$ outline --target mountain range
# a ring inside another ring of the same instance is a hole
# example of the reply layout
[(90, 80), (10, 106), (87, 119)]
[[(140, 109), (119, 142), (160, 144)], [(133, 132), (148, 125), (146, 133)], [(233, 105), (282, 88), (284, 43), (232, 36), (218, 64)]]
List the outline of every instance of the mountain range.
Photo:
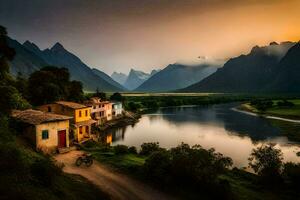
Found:
[(111, 76), (111, 78), (117, 82), (122, 85), (124, 85), (125, 81), (126, 81), (128, 76), (126, 74), (119, 72), (121, 73), (116, 72), (113, 72)]
[(269, 46), (259, 47), (257, 46), (253, 47), (250, 53), (246, 55), (242, 55), (227, 61), (222, 68), (219, 68), (216, 72), (199, 82), (185, 88), (179, 91), (186, 92), (243, 92), (241, 93), (250, 92), (300, 92), (299, 82), (300, 78), (300, 48), (299, 43), (287, 42), (283, 42), (279, 44), (272, 42)]
[(50, 65), (60, 67), (64, 67), (68, 69), (70, 73), (71, 79), (81, 81), (85, 90), (88, 91), (95, 91), (97, 88), (102, 91), (124, 91), (124, 87), (116, 82), (109, 76), (99, 70), (94, 70), (89, 67), (84, 63), (76, 56), (64, 48), (60, 43), (56, 43), (54, 46), (49, 49), (41, 50), (38, 46), (31, 42), (27, 41), (23, 44), (21, 44), (17, 41), (7, 37), (8, 45), (16, 50), (16, 55), (14, 59), (10, 64), (10, 70), (13, 75), (20, 73), (24, 76), (29, 76), (33, 72), (45, 66)]
[(144, 92), (148, 91), (153, 92), (163, 92), (175, 90), (186, 87), (201, 80), (206, 77), (213, 73), (217, 70), (217, 66), (209, 64), (203, 64), (192, 66), (185, 65), (181, 64), (170, 64), (165, 68), (152, 76), (147, 80), (140, 85), (140, 86), (134, 90)]

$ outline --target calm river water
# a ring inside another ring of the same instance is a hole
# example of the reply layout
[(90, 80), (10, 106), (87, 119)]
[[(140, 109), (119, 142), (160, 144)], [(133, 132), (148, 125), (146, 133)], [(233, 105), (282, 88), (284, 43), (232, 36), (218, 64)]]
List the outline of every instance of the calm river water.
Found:
[(139, 122), (133, 126), (129, 126), (121, 128), (110, 130), (103, 136), (105, 141), (112, 142), (112, 145), (119, 144), (123, 144), (139, 148), (142, 143), (147, 142), (159, 142), (160, 146), (169, 148), (176, 146), (182, 142), (187, 143), (191, 145), (198, 144), (205, 148), (214, 148), (219, 152), (232, 158), (235, 166), (242, 167), (246, 167), (248, 163), (248, 158), (252, 149), (261, 144), (270, 142), (275, 143), (283, 152), (285, 161), (300, 162), (300, 158), (296, 154), (300, 149), (300, 144), (291, 142), (283, 135), (281, 130), (273, 126), (267, 119), (249, 115), (231, 110), (238, 104), (221, 104), (223, 105), (203, 106), (191, 106), (164, 108), (150, 114), (143, 115)]

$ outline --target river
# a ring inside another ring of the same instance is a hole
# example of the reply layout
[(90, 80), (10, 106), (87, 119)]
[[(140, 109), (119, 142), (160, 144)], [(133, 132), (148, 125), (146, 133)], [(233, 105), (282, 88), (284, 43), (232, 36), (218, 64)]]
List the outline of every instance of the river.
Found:
[(276, 147), (281, 149), (283, 153), (285, 161), (300, 162), (300, 158), (295, 154), (300, 151), (300, 144), (292, 141), (289, 141), (287, 137), (283, 136), (283, 131), (272, 125), (268, 119), (250, 115), (232, 110), (238, 103), (231, 103), (229, 104), (224, 104), (208, 106), (184, 106), (180, 107), (164, 108), (152, 113), (143, 115), (138, 123), (133, 126), (129, 126), (110, 130), (105, 133), (102, 138), (113, 145), (119, 144), (123, 144), (139, 148), (142, 143), (147, 142), (159, 142), (160, 146), (168, 148), (176, 146), (182, 142), (187, 143), (191, 145), (198, 144), (205, 148), (214, 148), (219, 152), (232, 158), (236, 167), (246, 167), (248, 164), (248, 158), (252, 149), (265, 143), (276, 143)]

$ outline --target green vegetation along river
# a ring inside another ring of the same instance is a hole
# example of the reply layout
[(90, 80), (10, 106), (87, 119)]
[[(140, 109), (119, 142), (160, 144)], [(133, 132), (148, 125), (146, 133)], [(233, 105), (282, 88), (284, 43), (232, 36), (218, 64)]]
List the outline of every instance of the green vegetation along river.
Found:
[[(300, 151), (300, 143), (287, 137), (285, 130), (276, 125), (270, 120), (260, 117), (249, 115), (231, 110), (239, 104), (237, 103), (222, 104), (209, 106), (188, 106), (163, 108), (149, 114), (143, 115), (139, 122), (133, 126), (130, 126), (109, 130), (99, 138), (108, 142), (112, 141), (112, 145), (121, 144), (138, 147), (145, 142), (159, 142), (160, 146), (169, 148), (176, 146), (182, 142), (192, 145), (199, 144), (205, 148), (213, 148), (227, 156), (232, 158), (235, 166), (244, 167), (248, 166), (248, 158), (252, 149), (264, 143), (276, 143), (283, 153), (285, 161), (299, 162), (300, 158), (295, 154)], [(300, 124), (289, 124), (286, 126), (298, 126), (300, 130)]]

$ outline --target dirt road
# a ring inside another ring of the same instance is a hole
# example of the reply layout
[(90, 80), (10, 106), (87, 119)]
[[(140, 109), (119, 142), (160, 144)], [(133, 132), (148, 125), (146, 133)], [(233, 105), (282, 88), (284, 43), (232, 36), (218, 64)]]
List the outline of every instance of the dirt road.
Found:
[(78, 156), (84, 152), (78, 151), (72, 151), (65, 154), (59, 154), (54, 157), (58, 162), (64, 163), (65, 167), (63, 169), (64, 172), (74, 174), (78, 174), (86, 178), (92, 182), (96, 185), (102, 190), (106, 192), (115, 200), (165, 200), (174, 199), (146, 185), (123, 174), (118, 173), (111, 170), (106, 167), (95, 161), (91, 167), (87, 167), (83, 164), (82, 166), (78, 167), (75, 165), (75, 161)]

